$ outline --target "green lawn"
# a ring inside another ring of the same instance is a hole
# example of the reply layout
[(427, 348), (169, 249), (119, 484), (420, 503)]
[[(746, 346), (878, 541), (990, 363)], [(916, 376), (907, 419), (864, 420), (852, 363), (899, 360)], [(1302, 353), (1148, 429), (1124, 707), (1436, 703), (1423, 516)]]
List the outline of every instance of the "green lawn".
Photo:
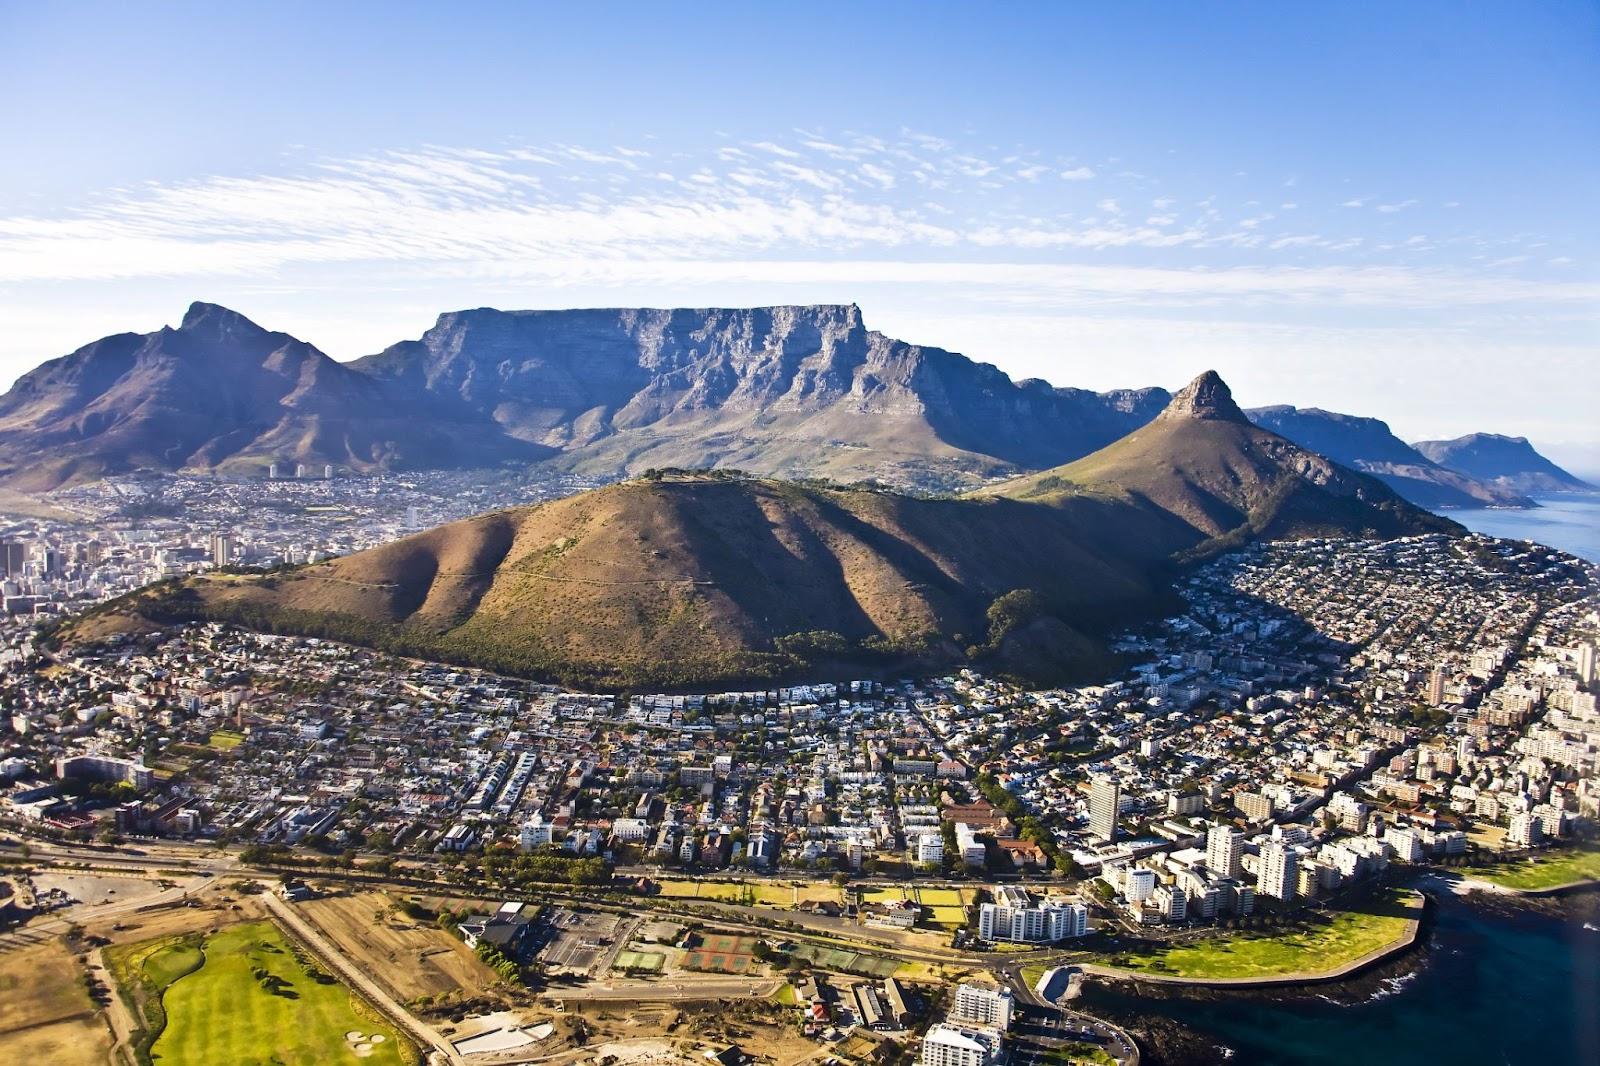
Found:
[(1507, 887), (1525, 891), (1547, 889), (1583, 880), (1600, 880), (1600, 848), (1589, 847), (1578, 849), (1563, 849), (1538, 858), (1499, 865), (1462, 868), (1461, 872), (1471, 878), (1488, 881)]
[(1118, 1060), (1095, 1044), (1076, 1041), (1061, 1046), (1051, 1051), (1045, 1061), (1053, 1066), (1077, 1066), (1082, 1063), (1091, 1066), (1116, 1066)]
[[(169, 1066), (198, 1066), (221, 1063), (285, 1066), (363, 1062), (375, 1066), (401, 1066), (408, 1061), (407, 1052), (391, 1029), (373, 1020), (342, 985), (328, 975), (310, 976), (275, 927), (263, 921), (234, 927), (210, 935), (203, 944), (203, 965), (172, 983), (163, 996), (167, 1023), (152, 1050), (152, 1061)], [(145, 960), (170, 973), (179, 960), (162, 948)], [(280, 982), (274, 991), (265, 986), (275, 978)], [(346, 1038), (348, 1034), (360, 1034), (360, 1041)]]
[(1365, 903), (1361, 910), (1332, 912), (1329, 924), (1316, 924), (1278, 932), (1243, 933), (1171, 947), (1162, 947), (1148, 953), (1119, 956), (1111, 963), (1121, 969), (1167, 976), (1212, 979), (1273, 977), (1331, 971), (1398, 940), (1406, 931), (1408, 920), (1421, 918), (1420, 901), (1399, 893)]

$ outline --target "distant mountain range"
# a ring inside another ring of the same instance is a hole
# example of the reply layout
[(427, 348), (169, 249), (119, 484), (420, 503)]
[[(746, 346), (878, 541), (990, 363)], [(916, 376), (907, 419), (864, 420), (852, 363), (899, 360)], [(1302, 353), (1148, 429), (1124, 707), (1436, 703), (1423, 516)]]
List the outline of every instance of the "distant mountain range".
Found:
[(1314, 408), (1275, 406), (1249, 410), (1250, 420), (1341, 464), (1379, 478), (1410, 501), (1429, 508), (1496, 507), (1529, 507), (1535, 505), (1524, 492), (1504, 483), (1486, 481), (1432, 459), (1396, 437), (1385, 422), (1378, 419), (1336, 413)]
[[(260, 475), (272, 461), (364, 471), (542, 463), (599, 477), (624, 477), (655, 468), (736, 468), (770, 476), (876, 482), (906, 488), (963, 490), (999, 477), (1068, 464), (1152, 421), (1172, 397), (1160, 387), (1099, 393), (1010, 378), (996, 368), (944, 350), (908, 344), (866, 329), (855, 305), (676, 310), (459, 311), (445, 314), (423, 336), (350, 363), (339, 363), (303, 341), (263, 329), (233, 310), (196, 302), (176, 329), (109, 336), (25, 374), (0, 401), (0, 484), (34, 491), (144, 468)], [(1530, 449), (1479, 461), (1491, 450), (1466, 446), (1427, 456), (1399, 442), (1382, 422), (1308, 409), (1264, 408), (1251, 413), (1260, 424), (1343, 465), (1375, 475), (1421, 506), (1524, 506), (1527, 493), (1583, 485)]]
[(1207, 372), (1171, 400), (1154, 420), (1076, 462), (949, 500), (862, 489), (835, 489), (729, 474), (659, 473), (547, 503), (466, 519), (367, 551), (281, 573), (252, 577), (210, 576), (148, 587), (77, 624), (82, 639), (154, 623), (210, 618), (277, 632), (320, 636), (591, 687), (734, 685), (813, 675), (845, 663), (895, 670), (973, 664), (1041, 682), (1102, 673), (1112, 664), (1098, 638), (1108, 628), (1170, 607), (1168, 573), (1178, 563), (1262, 538), (1459, 533), (1461, 527), (1407, 503), (1380, 481), (1329, 461), (1249, 422), (1217, 375)]
[(1560, 468), (1538, 453), (1526, 438), (1477, 433), (1446, 441), (1425, 441), (1416, 443), (1414, 448), (1434, 462), (1469, 475), (1485, 483), (1517, 492), (1533, 494), (1597, 491), (1595, 487)]

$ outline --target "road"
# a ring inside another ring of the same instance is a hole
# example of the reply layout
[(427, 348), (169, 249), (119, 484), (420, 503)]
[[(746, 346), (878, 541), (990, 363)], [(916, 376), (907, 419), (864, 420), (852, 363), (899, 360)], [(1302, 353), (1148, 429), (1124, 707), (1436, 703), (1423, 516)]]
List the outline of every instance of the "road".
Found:
[(1072, 1042), (1093, 1044), (1113, 1056), (1124, 1066), (1139, 1066), (1140, 1054), (1137, 1045), (1127, 1033), (1115, 1026), (1086, 1014), (1047, 1001), (1038, 995), (1022, 976), (1022, 962), (1008, 962), (1001, 967), (1002, 974), (1012, 988), (1020, 1013), (1014, 1024), (1015, 1046), (1013, 1061), (1020, 1066), (1046, 1060), (1055, 1049)]
[(680, 1002), (732, 999), (765, 999), (776, 993), (786, 981), (780, 978), (676, 978), (670, 976), (648, 981), (622, 980), (604, 983), (591, 981), (582, 985), (552, 987), (540, 994), (545, 1000), (572, 1002), (587, 1001)]

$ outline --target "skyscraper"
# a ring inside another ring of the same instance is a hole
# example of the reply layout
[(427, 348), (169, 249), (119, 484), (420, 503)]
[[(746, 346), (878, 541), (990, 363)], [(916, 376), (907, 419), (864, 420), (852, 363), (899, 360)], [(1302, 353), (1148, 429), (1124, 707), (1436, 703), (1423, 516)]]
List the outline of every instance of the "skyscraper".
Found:
[(26, 565), (28, 553), (28, 547), (26, 543), (21, 541), (6, 541), (0, 544), (0, 556), (3, 560), (4, 575), (9, 576), (14, 576), (22, 573)]
[(233, 564), (236, 560), (237, 547), (234, 537), (231, 533), (218, 532), (211, 534), (210, 543), (211, 562), (217, 567), (225, 567)]
[(1594, 644), (1587, 642), (1578, 644), (1576, 660), (1577, 672), (1581, 685), (1591, 685), (1596, 679), (1596, 650)]
[(1242, 859), (1244, 847), (1244, 835), (1228, 825), (1216, 824), (1210, 828), (1207, 835), (1206, 866), (1221, 878), (1238, 878), (1242, 872)]
[(1120, 786), (1114, 778), (1103, 776), (1094, 778), (1091, 784), (1090, 797), (1090, 834), (1097, 842), (1113, 843), (1117, 835), (1117, 822), (1120, 811)]

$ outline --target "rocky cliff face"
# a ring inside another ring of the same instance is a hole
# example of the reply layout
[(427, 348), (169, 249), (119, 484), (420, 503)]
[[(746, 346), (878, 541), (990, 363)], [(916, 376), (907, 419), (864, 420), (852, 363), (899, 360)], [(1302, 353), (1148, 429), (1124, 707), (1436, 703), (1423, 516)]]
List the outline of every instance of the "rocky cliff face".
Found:
[(1159, 388), (1100, 394), (1032, 381), (1016, 383), (998, 369), (940, 349), (911, 345), (867, 329), (854, 304), (733, 309), (634, 309), (510, 312), (486, 309), (445, 314), (424, 336), (353, 364), (375, 378), (413, 386), (493, 420), (511, 436), (564, 451), (570, 464), (623, 474), (655, 466), (741, 466), (758, 472), (852, 477), (889, 475), (913, 462), (928, 461), (969, 477), (1062, 461), (1100, 446), (1155, 415), (1168, 398)]

